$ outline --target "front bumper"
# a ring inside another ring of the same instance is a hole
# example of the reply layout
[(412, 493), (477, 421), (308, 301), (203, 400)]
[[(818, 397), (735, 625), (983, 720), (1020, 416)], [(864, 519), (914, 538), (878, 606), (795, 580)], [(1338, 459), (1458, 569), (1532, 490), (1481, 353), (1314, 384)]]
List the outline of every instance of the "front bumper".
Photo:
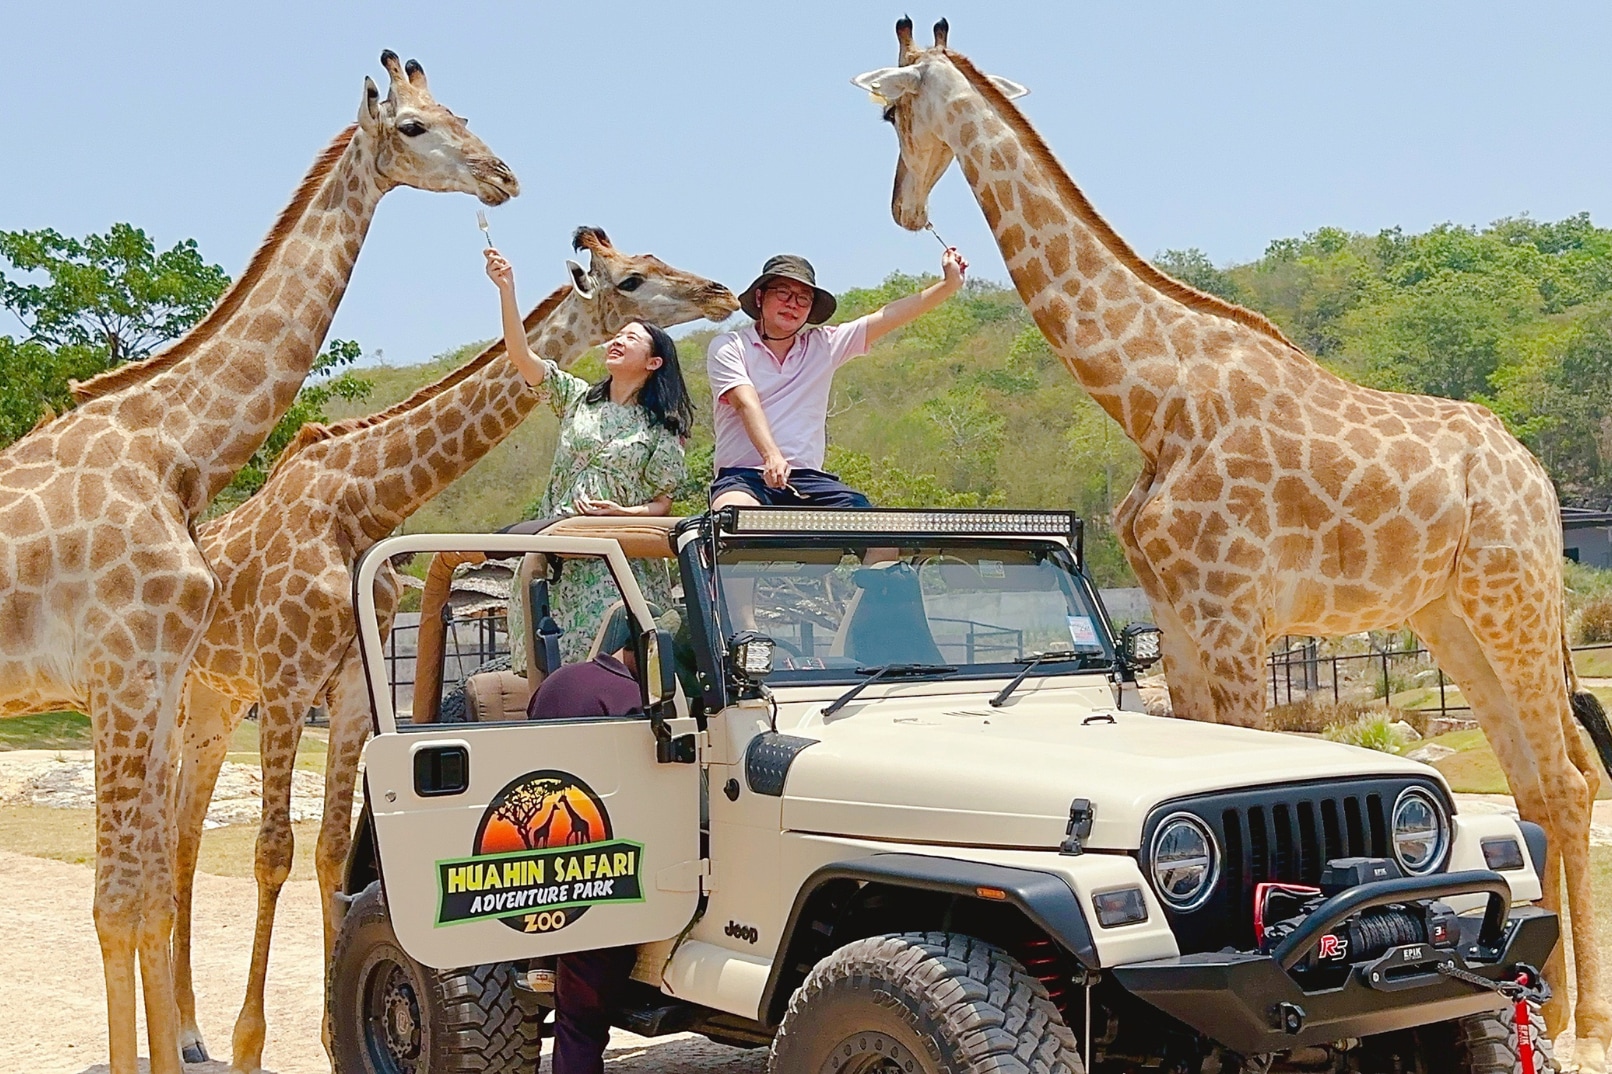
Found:
[[(1312, 914), (1313, 925), (1272, 952), (1210, 952), (1121, 966), (1109, 970), (1124, 989), (1229, 1049), (1249, 1056), (1395, 1031), (1500, 1009), (1505, 1001), (1500, 995), (1438, 974), (1435, 965), (1445, 961), (1489, 979), (1499, 979), (1515, 964), (1543, 965), (1560, 937), (1557, 915), (1531, 905), (1506, 911), (1504, 880), (1497, 874), (1480, 870), (1427, 878), (1385, 881), (1362, 886), (1338, 896)], [(1462, 936), (1453, 949), (1413, 943), (1352, 969), (1343, 985), (1307, 992), (1289, 972), (1321, 935), (1353, 914), (1372, 907), (1473, 893), (1488, 894), (1491, 902), (1483, 920), (1462, 918)]]

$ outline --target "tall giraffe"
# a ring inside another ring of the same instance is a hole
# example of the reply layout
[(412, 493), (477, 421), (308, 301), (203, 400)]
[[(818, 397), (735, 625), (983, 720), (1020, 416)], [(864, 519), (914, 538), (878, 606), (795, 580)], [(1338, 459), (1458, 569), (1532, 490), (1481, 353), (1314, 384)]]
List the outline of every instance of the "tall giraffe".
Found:
[(367, 78), (357, 120), (321, 154), (244, 272), (204, 320), (171, 347), (147, 361), (121, 366), (74, 387), (83, 405), (32, 432), (0, 454), (0, 691), (0, 717), (58, 708), (79, 708), (91, 717), (95, 758), (97, 851), (94, 919), (102, 950), (107, 998), (110, 1070), (115, 1074), (134, 1074), (137, 1063), (134, 960), (139, 959), (152, 1072), (178, 1074), (181, 1054), (169, 948), (174, 912), (172, 771), (178, 758), (178, 713), (184, 675), (217, 598), (216, 578), (196, 545), (194, 530), (203, 509), (257, 449), (289, 405), (317, 354), (380, 196), (396, 185), (474, 193), (491, 205), (516, 194), (515, 176), (455, 117), (431, 98), (419, 64), (385, 53), (393, 90), (384, 101)]
[[(261, 490), (241, 506), (201, 528), (198, 541), (220, 581), (220, 602), (192, 664), (186, 698), (178, 848), (179, 912), (174, 946), (183, 1043), (187, 1061), (204, 1062), (207, 1054), (196, 1025), (190, 966), (190, 896), (203, 820), (231, 736), (249, 706), (258, 703), (263, 805), (255, 868), (260, 895), (248, 989), (233, 1035), (233, 1066), (244, 1073), (260, 1069), (265, 1031), (264, 996), (269, 944), (277, 898), (292, 865), (291, 778), (305, 712), (326, 697), (330, 716), (324, 815), (316, 851), (328, 959), (336, 937), (332, 903), (350, 845), (351, 805), (359, 754), (372, 724), (350, 594), (356, 559), (505, 439), (540, 400), (498, 342), (449, 374), (381, 413), (328, 426), (305, 425)], [(738, 308), (736, 298), (722, 285), (667, 265), (653, 256), (619, 253), (601, 229), (582, 228), (573, 235), (574, 248), (591, 254), (587, 271), (571, 261), (572, 280), (542, 301), (524, 320), (534, 354), (565, 366), (633, 319), (673, 326), (702, 317), (721, 321)], [(378, 604), (389, 618), (398, 588), (387, 570)]]
[[(980, 71), (947, 46), (947, 24), (937, 23), (933, 49), (915, 48), (909, 19), (898, 24), (899, 64), (852, 80), (882, 103), (900, 141), (891, 211), (898, 225), (914, 230), (926, 227), (928, 192), (956, 158), (989, 223), (1019, 293), (1047, 340), (1082, 386), (1138, 446), (1145, 462), (1137, 483), (1116, 511), (1116, 533), (1163, 630), (1166, 671), (1175, 712), (1195, 718), (1253, 725), (1263, 714), (1262, 667), (1272, 639), (1283, 634), (1336, 635), (1410, 623), (1463, 690), (1504, 768), (1522, 814), (1550, 832), (1545, 902), (1557, 906), (1564, 864), (1577, 965), (1579, 1060), (1587, 1069), (1604, 1070), (1612, 1017), (1599, 977), (1602, 958), (1588, 865), (1590, 807), (1601, 778), (1572, 721), (1576, 714), (1595, 735), (1611, 768), (1612, 740), (1593, 697), (1579, 693), (1565, 638), (1556, 496), (1542, 465), (1486, 409), (1466, 403), (1370, 390), (1340, 379), (1313, 362), (1262, 316), (1187, 287), (1140, 259), (1098, 214), (1014, 104), (1024, 88)], [(1550, 1010), (1554, 1030), (1565, 1028), (1565, 1005)]]

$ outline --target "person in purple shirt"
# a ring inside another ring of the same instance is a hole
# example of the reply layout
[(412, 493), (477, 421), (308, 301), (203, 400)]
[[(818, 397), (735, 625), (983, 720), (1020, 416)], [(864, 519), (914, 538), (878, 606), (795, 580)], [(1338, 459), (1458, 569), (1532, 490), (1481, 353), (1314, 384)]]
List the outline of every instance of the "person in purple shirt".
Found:
[(823, 471), (831, 381), (836, 368), (867, 351), (881, 337), (937, 307), (962, 287), (967, 264), (955, 248), (946, 248), (941, 261), (942, 279), (919, 293), (894, 301), (859, 319), (835, 326), (825, 325), (837, 306), (833, 294), (815, 284), (815, 272), (806, 258), (780, 254), (767, 261), (760, 275), (740, 297), (741, 309), (754, 320), (750, 326), (715, 337), (708, 350), (707, 369), (715, 405), (715, 478), (710, 493), (713, 510), (732, 505), (868, 507), (868, 498)]
[[(634, 945), (576, 952), (558, 957), (554, 985), (553, 1074), (602, 1074), (612, 1014), (620, 1005), (637, 956)], [(636, 659), (633, 654), (631, 620), (624, 606), (618, 606), (612, 615), (597, 656), (583, 663), (565, 665), (546, 676), (528, 705), (528, 720), (634, 716), (644, 712), (643, 691), (636, 674)], [(541, 960), (534, 960), (532, 969), (545, 970)]]

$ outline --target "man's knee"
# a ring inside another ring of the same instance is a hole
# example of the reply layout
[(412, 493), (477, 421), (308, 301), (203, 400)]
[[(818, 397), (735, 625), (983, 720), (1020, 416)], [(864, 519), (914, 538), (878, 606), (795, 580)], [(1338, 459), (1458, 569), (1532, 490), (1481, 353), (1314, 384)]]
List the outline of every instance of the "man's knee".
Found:
[(719, 510), (729, 506), (746, 507), (759, 506), (760, 502), (756, 497), (747, 491), (736, 489), (729, 489), (719, 494), (712, 502), (712, 510)]

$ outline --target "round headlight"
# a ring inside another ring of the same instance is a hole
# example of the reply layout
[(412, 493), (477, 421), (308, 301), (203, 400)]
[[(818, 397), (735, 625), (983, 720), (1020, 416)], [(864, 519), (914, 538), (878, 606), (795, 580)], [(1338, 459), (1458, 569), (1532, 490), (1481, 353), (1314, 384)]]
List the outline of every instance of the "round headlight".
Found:
[(1196, 909), (1205, 902), (1214, 889), (1219, 869), (1218, 850), (1213, 834), (1201, 819), (1189, 813), (1176, 813), (1167, 817), (1158, 827), (1153, 838), (1149, 858), (1153, 884), (1160, 898), (1173, 910), (1184, 912)]
[(1408, 874), (1424, 875), (1432, 872), (1441, 865), (1449, 844), (1449, 825), (1444, 809), (1428, 790), (1412, 786), (1403, 791), (1396, 801), (1392, 816), (1392, 839), (1394, 856)]

